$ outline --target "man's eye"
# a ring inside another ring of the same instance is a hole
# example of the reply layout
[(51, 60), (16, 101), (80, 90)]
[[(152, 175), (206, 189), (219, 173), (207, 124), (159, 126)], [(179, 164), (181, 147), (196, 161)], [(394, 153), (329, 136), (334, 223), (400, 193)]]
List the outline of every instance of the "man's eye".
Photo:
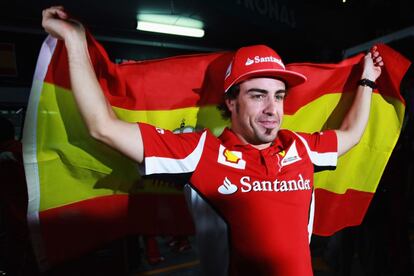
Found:
[(266, 96), (262, 94), (255, 94), (251, 96), (255, 99), (262, 99)]
[(286, 95), (281, 94), (277, 94), (275, 97), (277, 101), (281, 101), (284, 100), (285, 96)]

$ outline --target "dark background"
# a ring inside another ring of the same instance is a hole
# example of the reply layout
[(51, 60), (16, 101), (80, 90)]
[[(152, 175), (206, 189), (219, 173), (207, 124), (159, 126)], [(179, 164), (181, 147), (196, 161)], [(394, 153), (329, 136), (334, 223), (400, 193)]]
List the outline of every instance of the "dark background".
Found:
[[(87, 25), (95, 36), (104, 44), (112, 59), (147, 59), (186, 53), (236, 49), (241, 46), (260, 43), (267, 44), (277, 50), (286, 63), (299, 61), (330, 62), (341, 60), (345, 50), (363, 43), (395, 33), (409, 27), (414, 27), (414, 0), (349, 0), (345, 3), (340, 0), (224, 0), (169, 0), (120, 0), (116, 1), (96, 0), (26, 1), (22, 0), (8, 1), (2, 0), (0, 6), (0, 42), (9, 42), (15, 44), (18, 75), (13, 78), (0, 78), (0, 86), (29, 86), (40, 45), (45, 36), (41, 27), (41, 10), (49, 6), (59, 4), (64, 5), (69, 12)], [(186, 38), (168, 35), (155, 35), (135, 30), (137, 12), (147, 12), (187, 16), (202, 20), (205, 24), (206, 35), (202, 38)], [(411, 58), (413, 54), (413, 29), (408, 36), (390, 44)]]

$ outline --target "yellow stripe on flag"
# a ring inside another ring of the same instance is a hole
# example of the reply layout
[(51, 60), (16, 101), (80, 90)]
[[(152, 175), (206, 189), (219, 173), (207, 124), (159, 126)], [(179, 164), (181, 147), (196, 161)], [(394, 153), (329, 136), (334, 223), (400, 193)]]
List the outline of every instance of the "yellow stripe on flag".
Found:
[[(110, 148), (90, 137), (78, 111), (72, 95), (70, 91), (48, 83), (44, 83), (40, 99), (38, 114), (38, 128), (37, 139), (39, 171), (41, 194), (40, 211), (99, 196), (136, 192), (149, 193), (159, 193), (177, 194), (182, 192), (166, 184), (152, 185), (150, 181), (139, 182), (140, 178), (137, 164)], [(169, 129), (179, 128), (181, 123), (194, 127), (198, 109), (197, 107), (165, 111), (131, 111), (114, 107), (115, 112), (124, 120), (132, 122), (138, 120)]]
[(151, 124), (161, 128), (167, 129), (172, 131), (179, 128), (181, 124), (188, 126), (195, 127), (197, 121), (198, 107), (191, 107), (172, 110), (142, 111), (137, 111), (113, 107), (113, 109), (119, 118), (125, 121), (130, 122), (142, 122)]
[[(375, 93), (373, 95), (371, 113), (367, 128), (359, 144), (339, 159), (336, 171), (323, 171), (315, 175), (315, 188), (322, 188), (335, 193), (344, 194), (347, 189), (353, 189), (365, 192), (374, 192), (384, 170), (393, 148), (397, 142), (405, 107), (402, 102), (394, 98), (387, 98)], [(282, 127), (296, 131), (307, 132), (314, 132), (324, 129), (335, 129), (339, 128), (343, 117), (352, 101), (352, 94), (334, 93), (336, 94), (328, 94), (314, 101), (303, 107), (293, 115), (285, 115)], [(334, 114), (334, 119), (329, 115)], [(378, 127), (380, 125), (386, 127)]]
[(222, 132), (225, 126), (229, 126), (230, 122), (229, 120), (225, 120), (222, 118), (217, 106), (213, 105), (214, 106), (206, 106), (200, 107), (199, 113), (198, 116), (197, 126), (199, 126), (199, 128), (206, 128), (210, 129), (215, 136), (219, 136)]

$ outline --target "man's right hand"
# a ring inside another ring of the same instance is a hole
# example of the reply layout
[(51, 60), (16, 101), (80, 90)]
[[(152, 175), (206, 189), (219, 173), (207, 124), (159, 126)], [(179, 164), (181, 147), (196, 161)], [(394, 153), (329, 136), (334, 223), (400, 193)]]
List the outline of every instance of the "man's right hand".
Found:
[(139, 163), (143, 162), (143, 144), (140, 130), (136, 123), (129, 123), (118, 119), (104, 95), (97, 78), (89, 56), (89, 52), (83, 25), (69, 16), (61, 6), (56, 6), (43, 10), (43, 16), (42, 25), (49, 34), (56, 38), (64, 40), (68, 55), (68, 61), (72, 93), (81, 115), (86, 125), (90, 135), (94, 138), (106, 144)]
[(69, 17), (62, 6), (53, 6), (49, 8), (42, 11), (42, 25), (46, 32), (47, 32), (54, 37), (59, 39), (66, 40), (71, 36), (75, 35), (82, 39), (85, 37), (85, 31), (83, 25), (79, 22)]

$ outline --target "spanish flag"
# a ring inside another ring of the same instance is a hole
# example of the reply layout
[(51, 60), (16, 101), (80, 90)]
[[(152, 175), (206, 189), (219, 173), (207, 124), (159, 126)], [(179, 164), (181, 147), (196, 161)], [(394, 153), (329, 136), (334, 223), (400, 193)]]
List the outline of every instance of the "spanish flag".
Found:
[[(81, 255), (106, 242), (132, 234), (192, 234), (194, 229), (183, 195), (182, 188), (174, 183), (149, 181), (141, 178), (135, 163), (108, 147), (90, 138), (73, 99), (69, 79), (67, 54), (63, 43), (49, 36), (42, 45), (33, 81), (24, 130), (24, 158), (29, 197), (28, 218), (35, 251), (42, 269)], [(192, 131), (208, 127), (218, 136), (228, 123), (222, 120), (216, 106), (222, 99), (225, 70), (232, 56), (231, 52), (179, 56), (163, 59), (115, 64), (110, 61), (104, 49), (88, 34), (89, 53), (97, 76), (105, 95), (119, 118), (129, 122), (144, 122), (177, 132)], [(315, 180), (316, 202), (314, 234), (329, 235), (345, 227), (360, 224), (398, 138), (402, 126), (405, 104), (399, 92), (400, 82), (410, 63), (398, 53), (383, 44), (378, 47), (386, 66), (378, 82), (378, 90), (374, 92), (369, 124), (360, 144), (339, 159), (338, 170), (318, 173)], [(361, 71), (360, 63), (364, 55), (361, 54), (337, 64), (290, 64), (288, 69), (300, 72), (308, 77), (308, 81), (290, 91), (285, 104), (284, 128), (309, 132), (338, 128), (354, 94)]]

